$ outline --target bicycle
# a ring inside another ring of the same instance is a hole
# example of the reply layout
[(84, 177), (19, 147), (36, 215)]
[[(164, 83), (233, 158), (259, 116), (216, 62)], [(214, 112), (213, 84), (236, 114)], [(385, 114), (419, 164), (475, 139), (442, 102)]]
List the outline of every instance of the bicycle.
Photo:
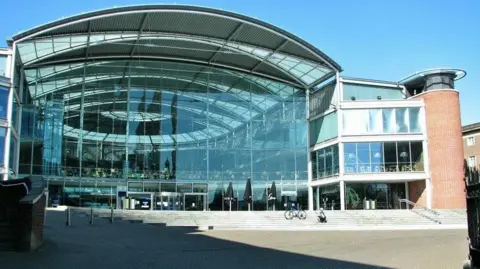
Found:
[(306, 212), (303, 210), (294, 210), (290, 209), (290, 210), (285, 211), (284, 215), (287, 220), (291, 220), (295, 217), (299, 218), (301, 220), (305, 220), (307, 216)]

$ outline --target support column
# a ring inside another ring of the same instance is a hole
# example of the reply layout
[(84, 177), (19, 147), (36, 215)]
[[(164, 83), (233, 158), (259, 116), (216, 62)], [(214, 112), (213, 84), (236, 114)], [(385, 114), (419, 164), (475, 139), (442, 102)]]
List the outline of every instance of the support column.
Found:
[(344, 209), (345, 211), (345, 183), (342, 179), (339, 184), (340, 184), (340, 202), (342, 212)]
[(432, 209), (432, 187), (431, 180), (432, 179), (429, 178), (425, 179), (425, 183), (426, 199), (426, 206), (428, 209)]
[(320, 187), (315, 187), (316, 189), (316, 194), (317, 192), (316, 199), (316, 205), (318, 211), (320, 208)]
[(308, 187), (308, 209), (309, 211), (313, 211), (314, 210), (313, 203), (313, 187), (309, 186)]

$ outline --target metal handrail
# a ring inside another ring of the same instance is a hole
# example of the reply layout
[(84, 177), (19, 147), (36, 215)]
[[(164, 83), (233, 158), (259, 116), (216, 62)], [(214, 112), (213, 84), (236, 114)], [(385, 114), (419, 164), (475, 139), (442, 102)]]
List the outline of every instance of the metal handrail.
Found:
[(407, 199), (398, 199), (399, 203), (400, 201), (400, 206), (403, 202), (404, 203), (413, 207), (411, 208), (406, 208), (417, 214), (421, 216), (439, 224), (441, 224), (441, 221), (440, 221), (434, 217), (432, 217), (420, 212), (414, 211), (414, 209), (418, 209), (422, 210), (427, 213), (433, 214), (435, 216), (439, 216), (439, 213), (436, 211), (417, 204)]

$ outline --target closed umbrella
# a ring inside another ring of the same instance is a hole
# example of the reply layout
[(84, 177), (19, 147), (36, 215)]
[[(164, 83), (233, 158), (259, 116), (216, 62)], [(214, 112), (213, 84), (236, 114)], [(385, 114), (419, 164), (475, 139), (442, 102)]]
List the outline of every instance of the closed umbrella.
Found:
[(230, 182), (227, 189), (224, 199), (229, 201), (229, 211), (231, 211), (231, 205), (232, 201), (234, 198), (234, 194), (232, 182)]
[(245, 191), (243, 199), (248, 203), (248, 211), (250, 211), (250, 204), (252, 200), (252, 189), (251, 182), (250, 178), (248, 178), (246, 184)]
[(275, 212), (275, 205), (277, 197), (276, 196), (276, 187), (275, 182), (273, 182), (271, 187), (270, 190), (269, 197), (268, 199), (270, 200), (274, 200), (273, 209)]

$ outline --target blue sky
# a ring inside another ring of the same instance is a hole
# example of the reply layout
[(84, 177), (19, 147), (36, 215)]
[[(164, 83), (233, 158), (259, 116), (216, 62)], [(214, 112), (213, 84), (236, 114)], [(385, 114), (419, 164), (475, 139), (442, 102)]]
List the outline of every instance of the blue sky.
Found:
[[(407, 0), (395, 1), (379, 0), (343, 1), (297, 0), (293, 1), (279, 0), (199, 0), (177, 1), (171, 3), (197, 5), (223, 9), (254, 17), (271, 23), (295, 34), (319, 48), (342, 66), (344, 70), (343, 75), (366, 78), (397, 81), (417, 71), (438, 67), (453, 67), (467, 70), (467, 76), (455, 84), (460, 93), (463, 125), (480, 121), (480, 83), (475, 83), (480, 77), (480, 1), (472, 0), (427, 0), (421, 1)], [(98, 9), (126, 5), (159, 3), (154, 1), (98, 0), (18, 0), (2, 2), (0, 37), (8, 38), (20, 31), (67, 16)]]

